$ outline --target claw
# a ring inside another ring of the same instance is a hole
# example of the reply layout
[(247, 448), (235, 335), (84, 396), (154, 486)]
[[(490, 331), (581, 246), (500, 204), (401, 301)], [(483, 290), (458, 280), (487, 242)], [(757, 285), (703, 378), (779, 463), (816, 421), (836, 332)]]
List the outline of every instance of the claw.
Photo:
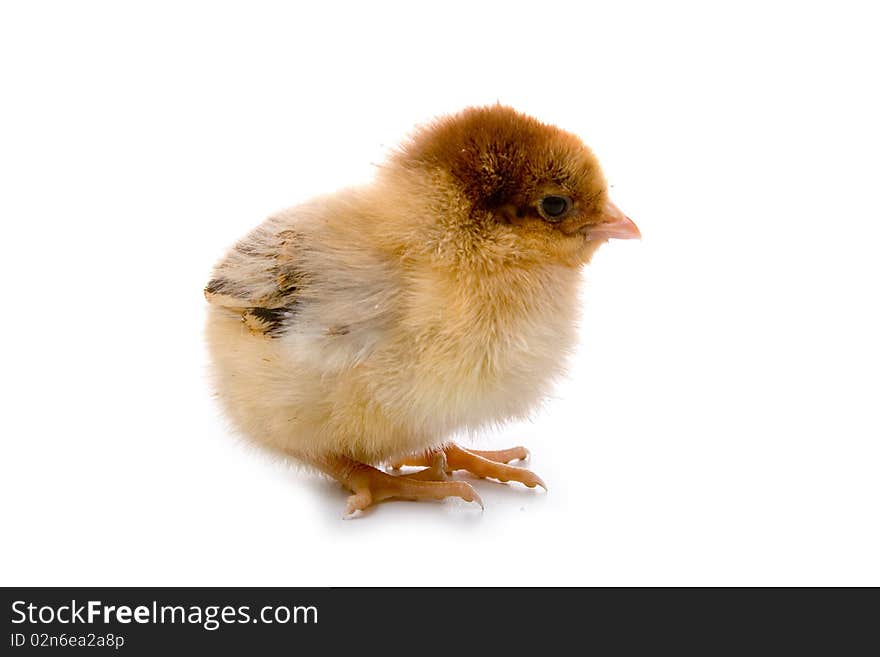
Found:
[(524, 484), (530, 488), (534, 488), (539, 485), (546, 493), (549, 490), (544, 481), (538, 476), (533, 474), (534, 478), (532, 482)]
[(479, 505), (483, 512), (485, 508), (482, 499), (473, 487), (464, 482), (459, 482), (463, 488), (463, 492), (458, 496), (466, 502), (473, 502)]

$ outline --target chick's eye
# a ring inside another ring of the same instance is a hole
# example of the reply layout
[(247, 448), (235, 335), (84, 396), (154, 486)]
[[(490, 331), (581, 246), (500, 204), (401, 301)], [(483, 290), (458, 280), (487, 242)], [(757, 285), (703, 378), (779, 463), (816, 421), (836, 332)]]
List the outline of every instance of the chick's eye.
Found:
[(544, 218), (552, 221), (561, 219), (571, 209), (572, 203), (570, 198), (564, 196), (552, 195), (543, 198), (539, 203), (539, 208), (540, 212)]

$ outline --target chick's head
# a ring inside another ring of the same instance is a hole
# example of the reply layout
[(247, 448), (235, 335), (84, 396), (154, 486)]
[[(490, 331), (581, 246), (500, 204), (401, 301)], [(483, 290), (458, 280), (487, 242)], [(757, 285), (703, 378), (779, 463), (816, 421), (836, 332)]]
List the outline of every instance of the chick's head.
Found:
[(435, 195), (435, 211), (427, 216), (441, 217), (439, 243), (462, 253), (501, 258), (508, 262), (549, 262), (574, 267), (587, 263), (598, 246), (609, 238), (639, 238), (638, 228), (608, 199), (607, 184), (596, 157), (577, 136), (501, 105), (467, 109), (422, 128), (396, 155), (393, 161), (402, 171), (414, 173), (447, 192)]

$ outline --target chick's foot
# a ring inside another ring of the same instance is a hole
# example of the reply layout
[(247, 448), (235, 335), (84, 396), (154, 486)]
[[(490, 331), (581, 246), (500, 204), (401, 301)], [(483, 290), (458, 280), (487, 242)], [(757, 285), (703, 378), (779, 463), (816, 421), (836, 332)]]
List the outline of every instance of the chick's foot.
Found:
[(529, 470), (521, 467), (506, 465), (512, 460), (525, 460), (530, 453), (523, 446), (504, 450), (492, 451), (471, 450), (452, 444), (435, 452), (409, 457), (391, 464), (395, 470), (403, 466), (430, 466), (416, 474), (403, 476), (428, 478), (440, 465), (437, 455), (442, 453), (446, 471), (464, 470), (481, 478), (493, 478), (502, 482), (517, 481), (530, 488), (538, 486), (548, 490), (542, 479)]
[(345, 457), (333, 457), (326, 459), (319, 464), (320, 468), (353, 492), (347, 501), (346, 516), (349, 517), (379, 502), (390, 499), (417, 500), (442, 500), (448, 497), (458, 497), (467, 502), (475, 502), (483, 508), (482, 501), (472, 486), (465, 482), (457, 481), (442, 481), (445, 477), (444, 461), (432, 458), (431, 467), (414, 475), (393, 476), (367, 465)]

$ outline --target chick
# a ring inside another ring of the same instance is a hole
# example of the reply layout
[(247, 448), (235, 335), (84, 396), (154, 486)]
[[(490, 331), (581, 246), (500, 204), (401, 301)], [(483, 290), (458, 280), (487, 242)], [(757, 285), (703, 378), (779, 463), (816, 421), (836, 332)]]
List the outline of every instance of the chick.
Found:
[[(315, 199), (271, 217), (235, 245), (216, 266), (204, 293), (210, 304), (206, 331), (218, 399), (238, 431), (260, 444), (325, 473), (351, 490), (346, 513), (352, 514), (385, 499), (441, 499), (452, 496), (483, 504), (470, 484), (446, 476), (455, 469), (479, 476), (545, 487), (541, 479), (527, 469), (507, 464), (527, 456), (525, 448), (480, 452), (448, 442), (451, 435), (527, 416), (545, 397), (574, 344), (580, 269), (607, 238), (639, 238), (639, 230), (608, 198), (606, 183), (595, 156), (576, 136), (500, 105), (467, 109), (419, 129), (381, 165), (373, 183)], [(428, 466), (414, 474), (391, 474), (374, 466), (385, 464)]]

